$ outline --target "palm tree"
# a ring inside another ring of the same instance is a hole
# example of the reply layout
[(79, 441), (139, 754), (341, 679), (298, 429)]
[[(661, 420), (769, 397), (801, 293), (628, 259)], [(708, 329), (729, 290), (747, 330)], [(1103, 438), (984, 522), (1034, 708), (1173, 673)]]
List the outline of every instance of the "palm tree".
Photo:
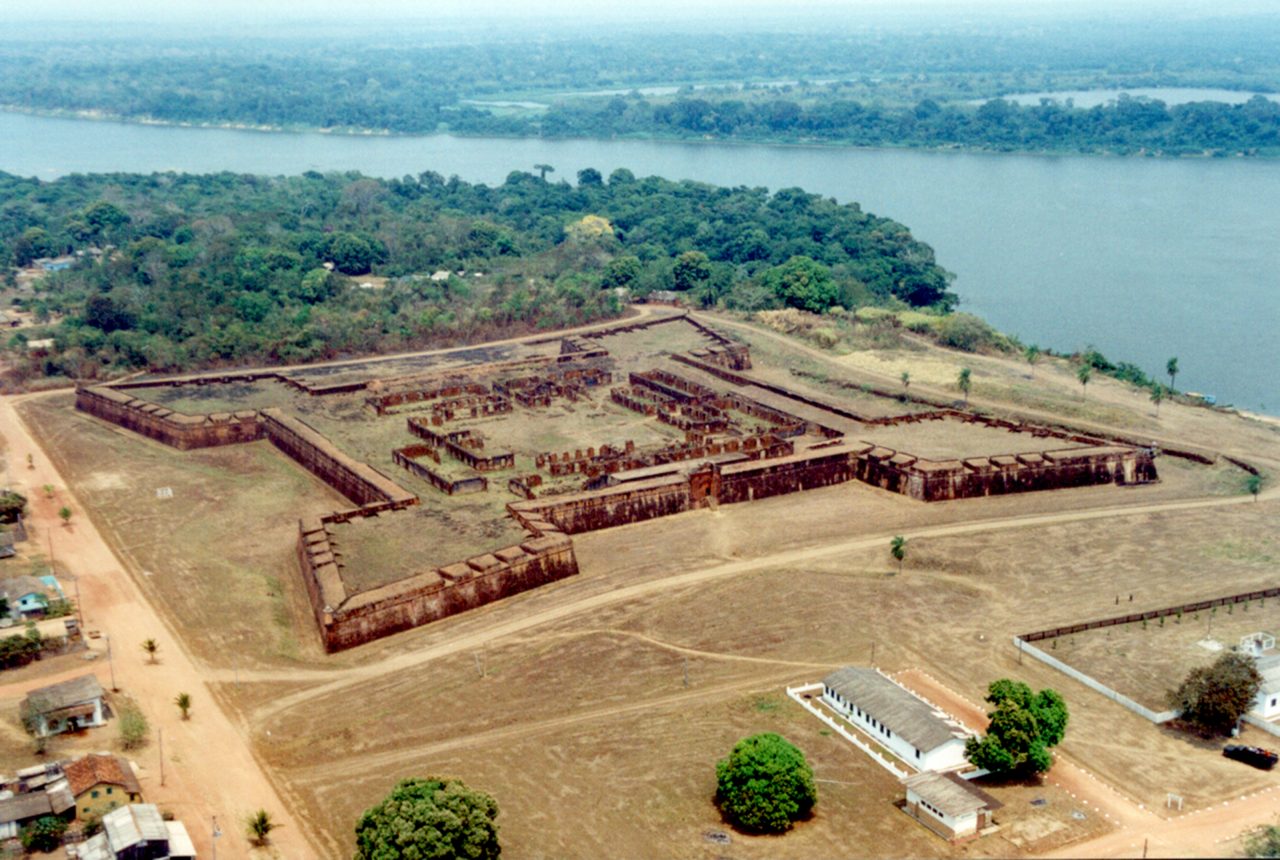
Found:
[(272, 820), (270, 813), (260, 808), (249, 816), (246, 822), (246, 832), (254, 846), (265, 846), (269, 841), (269, 834), (280, 825)]
[(158, 642), (153, 638), (148, 638), (143, 641), (141, 645), (142, 649), (149, 655), (149, 662), (153, 664), (157, 662), (157, 654), (159, 647)]
[(1164, 398), (1164, 390), (1162, 385), (1154, 384), (1150, 395), (1150, 399), (1155, 405), (1157, 418), (1159, 415), (1160, 407), (1161, 403)]
[(1178, 361), (1177, 357), (1171, 357), (1166, 364), (1166, 371), (1170, 378), (1170, 391), (1176, 391), (1174, 383), (1177, 373), (1179, 372)]
[(1076, 376), (1082, 386), (1082, 399), (1084, 398), (1087, 385), (1091, 379), (1093, 370), (1092, 366), (1087, 363), (1083, 363), (1078, 367)]
[(180, 709), (183, 720), (189, 720), (189, 712), (192, 704), (190, 695), (184, 692), (178, 694), (174, 701), (175, 705)]
[(1024, 357), (1031, 369), (1031, 378), (1034, 378), (1034, 370), (1035, 366), (1041, 358), (1042, 352), (1038, 346), (1033, 344), (1026, 347), (1024, 351)]
[(907, 542), (904, 536), (898, 535), (892, 538), (890, 547), (892, 557), (897, 560), (899, 567), (899, 573), (901, 573), (902, 567), (906, 552), (906, 546)]
[(960, 370), (957, 380), (958, 387), (964, 395), (964, 401), (967, 406), (971, 385), (971, 371), (969, 367), (965, 367)]

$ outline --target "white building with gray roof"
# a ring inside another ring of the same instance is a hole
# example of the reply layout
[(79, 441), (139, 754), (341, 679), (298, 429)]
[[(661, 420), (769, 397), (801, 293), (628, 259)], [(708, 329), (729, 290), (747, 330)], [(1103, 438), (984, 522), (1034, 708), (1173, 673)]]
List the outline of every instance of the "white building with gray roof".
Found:
[(965, 743), (972, 734), (948, 715), (876, 670), (862, 667), (845, 667), (830, 674), (823, 681), (823, 701), (855, 726), (917, 771), (953, 770), (966, 764)]

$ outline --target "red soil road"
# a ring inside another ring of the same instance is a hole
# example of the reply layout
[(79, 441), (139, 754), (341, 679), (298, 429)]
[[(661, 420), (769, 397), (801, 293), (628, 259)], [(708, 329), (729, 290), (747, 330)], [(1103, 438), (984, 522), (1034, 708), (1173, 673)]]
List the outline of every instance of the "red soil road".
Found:
[[(317, 855), (250, 751), (249, 741), (224, 713), (205, 686), (212, 675), (186, 653), (180, 641), (150, 606), (44, 453), (32, 439), (13, 408), (13, 398), (0, 398), (0, 435), (6, 443), (7, 484), (27, 494), (36, 541), (50, 540), (58, 565), (77, 577), (85, 630), (98, 630), (112, 638), (114, 677), (120, 690), (138, 702), (154, 730), (150, 745), (129, 755), (144, 771), (139, 774), (145, 799), (163, 806), (184, 822), (201, 857), (213, 854), (211, 827), (215, 815), (222, 833), (216, 849), (221, 858), (260, 856), (303, 858)], [(252, 850), (243, 834), (243, 818), (261, 807), (283, 826), (271, 834), (272, 850)], [(194, 700), (190, 720), (183, 721), (173, 701), (179, 692), (189, 692)], [(94, 671), (105, 687), (110, 687), (111, 667), (102, 659), (80, 671)], [(159, 642), (158, 663), (150, 664), (140, 642), (151, 637)], [(116, 740), (115, 726), (96, 730), (106, 748)], [(23, 683), (0, 689), (0, 695), (18, 695), (37, 683)], [(164, 781), (162, 786), (156, 729), (163, 732)], [(74, 511), (70, 523), (64, 526), (56, 513), (64, 504)], [(52, 500), (40, 489), (46, 484), (55, 488)], [(105, 640), (96, 640), (94, 648), (105, 648)], [(25, 468), (30, 455), (33, 468)]]
[[(1223, 855), (1225, 844), (1249, 828), (1272, 821), (1280, 810), (1280, 796), (1273, 792), (1262, 792), (1195, 813), (1167, 819), (1139, 806), (1058, 753), (1047, 779), (1068, 790), (1095, 812), (1111, 817), (1117, 829), (1096, 838), (1057, 849), (1044, 856), (1051, 857), (1217, 857)], [(919, 670), (911, 669), (899, 673), (896, 678), (976, 731), (986, 726), (988, 719), (983, 708), (961, 696)]]

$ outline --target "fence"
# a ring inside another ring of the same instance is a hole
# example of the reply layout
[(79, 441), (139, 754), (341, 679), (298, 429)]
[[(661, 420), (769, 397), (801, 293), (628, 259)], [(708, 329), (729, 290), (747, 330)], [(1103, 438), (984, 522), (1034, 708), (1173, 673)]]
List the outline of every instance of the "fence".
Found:
[(1014, 637), (1014, 644), (1021, 651), (1067, 675), (1154, 723), (1159, 724), (1170, 721), (1178, 716), (1179, 712), (1175, 710), (1156, 712), (1140, 704), (1041, 650), (1029, 644), (1022, 638)]
[(802, 694), (823, 690), (823, 684), (812, 684), (794, 688), (790, 687), (786, 688), (787, 695), (820, 719), (842, 737), (862, 750), (875, 762), (899, 779), (905, 779), (910, 773), (901, 769), (885, 758), (877, 751), (850, 732), (831, 716), (823, 712), (809, 700), (804, 698)]
[(1182, 614), (1198, 612), (1221, 606), (1280, 596), (1280, 587), (1257, 591), (1247, 592), (1143, 612), (1135, 613), (1023, 634), (1015, 638), (1027, 643), (1080, 632)]

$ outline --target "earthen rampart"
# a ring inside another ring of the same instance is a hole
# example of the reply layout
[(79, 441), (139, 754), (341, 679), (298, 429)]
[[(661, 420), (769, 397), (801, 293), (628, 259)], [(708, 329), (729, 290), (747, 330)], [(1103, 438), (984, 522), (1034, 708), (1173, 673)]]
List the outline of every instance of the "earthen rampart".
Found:
[(260, 412), (262, 425), (266, 436), (274, 445), (345, 496), (360, 505), (376, 505), (391, 509), (409, 507), (418, 503), (418, 497), (370, 465), (355, 460), (336, 448), (321, 434), (299, 419), (285, 414), (278, 409), (270, 408)]
[(253, 410), (203, 415), (189, 415), (143, 400), (108, 386), (78, 387), (76, 404), (78, 409), (168, 445), (183, 450), (242, 443), (264, 438), (257, 412)]
[(434, 568), (378, 588), (348, 594), (342, 579), (343, 559), (323, 519), (300, 522), (297, 554), (325, 646), (330, 652), (346, 649), (398, 632), (426, 624), (578, 573), (578, 569), (571, 539), (549, 527), (524, 542), (440, 568)]

